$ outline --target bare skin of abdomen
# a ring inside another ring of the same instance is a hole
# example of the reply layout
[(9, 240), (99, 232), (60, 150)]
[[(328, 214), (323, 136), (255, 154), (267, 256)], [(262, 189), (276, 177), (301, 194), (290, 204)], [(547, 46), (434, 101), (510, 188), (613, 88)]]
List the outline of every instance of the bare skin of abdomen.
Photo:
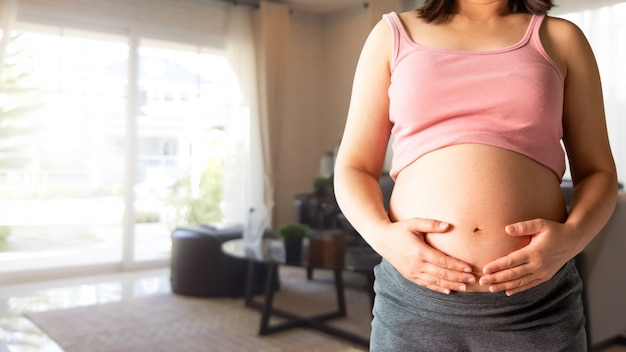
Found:
[[(441, 234), (425, 234), (426, 242), (436, 249), (472, 265), (474, 273), (480, 278), (484, 265), (527, 245), (531, 238), (527, 236), (520, 237), (507, 235), (504, 230), (506, 225), (521, 221), (539, 218), (560, 222), (565, 221), (567, 213), (558, 178), (551, 170), (529, 158), (508, 150), (479, 144), (462, 144), (444, 148), (428, 153), (401, 171), (396, 180), (390, 203), (389, 214), (392, 222), (414, 217), (428, 218), (447, 222), (452, 226), (448, 232)], [(488, 292), (488, 287), (475, 284), (467, 284), (467, 292)]]

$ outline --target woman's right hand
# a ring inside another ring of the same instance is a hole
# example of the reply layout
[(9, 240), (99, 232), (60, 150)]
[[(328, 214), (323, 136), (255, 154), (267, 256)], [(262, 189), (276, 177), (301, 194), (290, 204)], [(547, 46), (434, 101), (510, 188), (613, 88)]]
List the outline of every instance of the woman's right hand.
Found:
[(378, 243), (374, 249), (389, 262), (407, 279), (419, 285), (438, 292), (448, 294), (452, 291), (465, 291), (467, 283), (476, 283), (476, 278), (472, 271), (471, 265), (437, 250), (426, 243), (425, 238), (426, 233), (445, 233), (451, 227), (448, 223), (429, 219), (413, 218), (387, 224), (379, 230), (378, 234), (384, 233), (384, 239)]

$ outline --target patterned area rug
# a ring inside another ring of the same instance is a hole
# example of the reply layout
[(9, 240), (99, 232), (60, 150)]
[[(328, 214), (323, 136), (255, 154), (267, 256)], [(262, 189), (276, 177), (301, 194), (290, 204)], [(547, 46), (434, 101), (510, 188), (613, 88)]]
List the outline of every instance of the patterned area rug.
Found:
[[(28, 318), (36, 324), (67, 352), (119, 352), (172, 351), (197, 352), (216, 351), (322, 351), (353, 352), (367, 349), (310, 329), (298, 328), (263, 336), (257, 336), (260, 319), (260, 311), (244, 307), (243, 299), (223, 298), (194, 298), (171, 294), (167, 294), (86, 307), (26, 314)], [(290, 271), (281, 267), (281, 288), (275, 296), (275, 306), (304, 314), (322, 313), (335, 309), (334, 285), (329, 274), (322, 271), (316, 271), (314, 281), (307, 281), (303, 270)], [(331, 324), (368, 337), (370, 330), (370, 304), (366, 291), (361, 288), (346, 287), (348, 317), (334, 320)], [(272, 323), (279, 322), (279, 318), (272, 318)]]

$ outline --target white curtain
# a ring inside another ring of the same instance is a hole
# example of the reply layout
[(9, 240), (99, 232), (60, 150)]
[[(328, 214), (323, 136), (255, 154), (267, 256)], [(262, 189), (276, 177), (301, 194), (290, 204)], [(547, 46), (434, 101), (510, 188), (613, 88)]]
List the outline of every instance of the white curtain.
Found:
[(612, 149), (618, 169), (618, 177), (622, 183), (626, 183), (626, 50), (626, 2), (600, 7), (589, 1), (588, 8), (573, 12), (565, 13), (557, 13), (555, 16), (567, 19), (578, 25), (587, 37), (594, 51), (600, 71), (602, 81), (606, 112), (607, 123)]
[(241, 100), (231, 106), (231, 124), (228, 132), (231, 145), (225, 167), (225, 217), (228, 221), (244, 223), (248, 231), (261, 232), (267, 226), (271, 226), (272, 195), (270, 169), (271, 163), (269, 155), (267, 126), (261, 118), (259, 96), (259, 89), (253, 25), (253, 9), (246, 6), (232, 6), (229, 11), (228, 22), (228, 35), (227, 54), (232, 68), (238, 78)]
[(2, 71), (6, 54), (6, 52), (10, 38), (10, 32), (12, 25), (13, 21), (15, 20), (17, 8), (17, 0), (0, 0), (0, 81), (2, 78)]

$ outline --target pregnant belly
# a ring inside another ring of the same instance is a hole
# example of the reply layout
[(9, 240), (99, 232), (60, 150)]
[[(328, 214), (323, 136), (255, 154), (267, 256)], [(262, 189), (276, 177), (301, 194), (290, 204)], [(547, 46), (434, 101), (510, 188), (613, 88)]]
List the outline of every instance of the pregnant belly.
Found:
[[(552, 171), (530, 159), (519, 154), (499, 148), (482, 145), (466, 144), (444, 148), (427, 154), (403, 170), (397, 178), (389, 209), (391, 219), (395, 221), (415, 217), (435, 219), (451, 223), (450, 231), (442, 234), (426, 234), (425, 239), (432, 247), (472, 265), (474, 273), (480, 278), (484, 265), (498, 258), (505, 256), (529, 243), (531, 237), (525, 236), (521, 237), (507, 235), (504, 229), (506, 225), (525, 220), (540, 218), (561, 222), (565, 220), (566, 211), (558, 179)], [(487, 287), (476, 284), (468, 286), (468, 291), (487, 291)]]

